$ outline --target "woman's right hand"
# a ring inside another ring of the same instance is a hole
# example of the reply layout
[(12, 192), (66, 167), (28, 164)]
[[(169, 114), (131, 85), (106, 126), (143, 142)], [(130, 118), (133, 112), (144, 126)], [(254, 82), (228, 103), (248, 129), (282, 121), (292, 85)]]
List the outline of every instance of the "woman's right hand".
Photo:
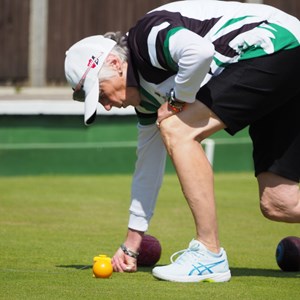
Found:
[[(115, 272), (136, 272), (137, 270), (137, 258), (131, 256), (126, 254), (122, 249), (121, 247), (120, 247), (113, 256), (112, 261), (113, 268)], [(129, 228), (127, 233), (127, 237), (123, 245), (129, 250), (135, 253), (138, 253), (144, 233), (139, 231), (133, 230)]]
[(136, 272), (137, 270), (137, 259), (136, 259), (125, 254), (121, 248), (119, 248), (116, 252), (112, 259), (112, 263), (114, 272)]

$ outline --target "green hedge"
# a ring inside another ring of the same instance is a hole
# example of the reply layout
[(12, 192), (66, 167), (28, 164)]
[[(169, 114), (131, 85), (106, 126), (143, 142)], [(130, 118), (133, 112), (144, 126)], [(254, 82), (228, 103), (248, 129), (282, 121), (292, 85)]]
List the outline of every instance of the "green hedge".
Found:
[[(0, 116), (0, 175), (65, 174), (102, 174), (133, 173), (136, 156), (136, 139), (137, 133), (135, 116), (99, 116), (95, 124), (89, 127), (84, 126), (82, 116), (57, 116), (45, 115), (23, 116)], [(220, 132), (212, 137), (216, 141), (214, 160), (214, 171), (252, 171), (251, 144), (247, 138), (247, 131), (246, 129), (233, 138), (224, 132)], [(166, 171), (170, 173), (174, 172), (173, 167), (168, 159)]]

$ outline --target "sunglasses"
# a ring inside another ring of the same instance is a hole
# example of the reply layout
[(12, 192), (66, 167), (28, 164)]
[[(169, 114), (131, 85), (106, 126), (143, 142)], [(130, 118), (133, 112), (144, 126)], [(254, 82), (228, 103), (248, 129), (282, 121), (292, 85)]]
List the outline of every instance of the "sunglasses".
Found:
[(85, 72), (78, 83), (74, 89), (73, 87), (73, 100), (81, 102), (84, 102), (85, 100), (85, 92), (83, 88), (85, 79), (87, 75), (91, 69), (91, 66), (89, 66), (86, 70)]
[(73, 87), (73, 100), (81, 102), (84, 102), (85, 100), (85, 92), (83, 88), (85, 79), (86, 79), (87, 75), (91, 69), (98, 65), (98, 61), (99, 57), (103, 54), (101, 51), (101, 53), (96, 59), (93, 55), (89, 62), (86, 70), (78, 83), (74, 89)]

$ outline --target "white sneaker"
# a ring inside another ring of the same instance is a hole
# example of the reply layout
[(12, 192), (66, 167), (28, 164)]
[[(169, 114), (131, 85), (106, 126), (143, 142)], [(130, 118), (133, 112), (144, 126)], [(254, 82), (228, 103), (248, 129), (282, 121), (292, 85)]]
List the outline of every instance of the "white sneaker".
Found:
[[(171, 264), (166, 266), (159, 267), (155, 267), (152, 271), (153, 276), (159, 279), (178, 282), (198, 282), (202, 281), (211, 282), (225, 282), (230, 280), (231, 276), (228, 264), (227, 256), (223, 247), (218, 255), (207, 250), (205, 246), (199, 241), (193, 239), (190, 243), (188, 249), (182, 250), (175, 253), (171, 256)], [(181, 254), (174, 262), (173, 257), (179, 254)]]

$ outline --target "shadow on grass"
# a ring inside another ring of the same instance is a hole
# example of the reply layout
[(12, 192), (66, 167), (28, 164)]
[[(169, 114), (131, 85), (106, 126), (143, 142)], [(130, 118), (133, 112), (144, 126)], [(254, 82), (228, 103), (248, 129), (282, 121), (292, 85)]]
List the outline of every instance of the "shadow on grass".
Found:
[[(265, 269), (245, 268), (231, 268), (231, 272), (233, 277), (269, 277), (278, 278), (282, 277), (283, 278), (300, 278), (300, 272), (284, 272), (280, 270)], [(62, 268), (71, 268), (75, 269), (80, 270), (92, 269), (92, 265), (58, 265), (55, 267)], [(139, 267), (137, 272), (142, 272), (151, 273), (153, 267)]]
[(231, 269), (231, 273), (233, 277), (248, 277), (246, 276), (253, 277), (268, 277), (281, 278), (279, 277), (288, 278), (295, 278), (299, 277), (300, 279), (300, 272), (284, 272), (280, 270), (265, 269), (245, 268), (229, 268)]
[(92, 265), (58, 265), (55, 267), (62, 268), (68, 268), (80, 270), (92, 269)]
[[(58, 265), (55, 267), (60, 268), (68, 268), (80, 270), (92, 269), (92, 265), (83, 265), (77, 264), (79, 265)], [(151, 273), (153, 268), (154, 267), (140, 267), (142, 266), (138, 267), (138, 271), (140, 272), (144, 272)]]

